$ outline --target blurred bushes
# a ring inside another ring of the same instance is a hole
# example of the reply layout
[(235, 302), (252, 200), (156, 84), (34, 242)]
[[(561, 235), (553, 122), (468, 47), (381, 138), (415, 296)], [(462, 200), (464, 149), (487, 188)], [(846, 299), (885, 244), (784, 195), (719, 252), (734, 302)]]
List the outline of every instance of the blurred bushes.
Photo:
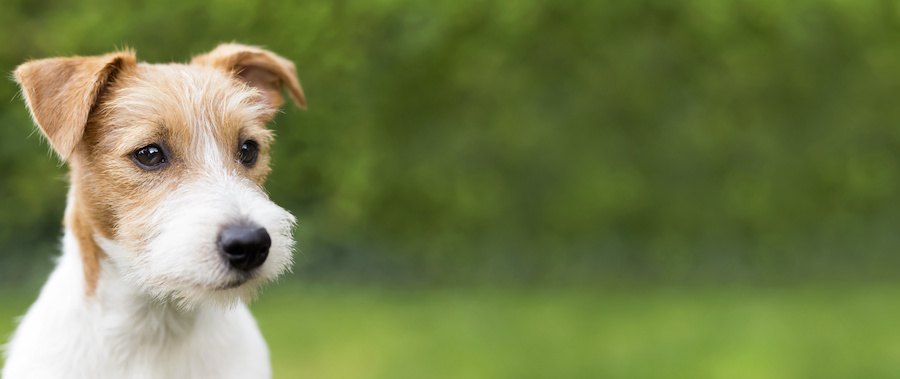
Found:
[[(0, 5), (0, 67), (7, 73), (26, 58), (100, 53), (131, 45), (148, 62), (183, 61), (225, 40), (261, 44), (295, 61), (311, 104), (308, 112), (288, 109), (273, 126), (279, 134), (269, 189), (274, 199), (299, 216), (299, 276), (332, 280), (379, 280), (427, 282), (658, 279), (722, 278), (769, 279), (834, 275), (890, 276), (898, 240), (900, 165), (900, 108), (896, 104), (900, 87), (900, 8), (892, 1), (515, 1), (408, 1), (231, 2), (90, 0), (81, 2), (11, 0)], [(12, 279), (43, 263), (54, 247), (64, 200), (63, 172), (33, 129), (12, 82), (0, 85), (0, 130), (0, 248), (0, 275)]]

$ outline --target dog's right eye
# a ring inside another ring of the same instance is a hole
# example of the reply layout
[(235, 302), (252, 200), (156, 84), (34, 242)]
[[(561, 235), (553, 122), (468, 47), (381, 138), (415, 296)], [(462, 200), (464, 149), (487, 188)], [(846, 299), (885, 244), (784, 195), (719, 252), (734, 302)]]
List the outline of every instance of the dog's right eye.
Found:
[(137, 150), (132, 153), (132, 158), (138, 165), (140, 167), (147, 170), (157, 169), (163, 166), (167, 161), (164, 153), (160, 146), (155, 144), (151, 144)]

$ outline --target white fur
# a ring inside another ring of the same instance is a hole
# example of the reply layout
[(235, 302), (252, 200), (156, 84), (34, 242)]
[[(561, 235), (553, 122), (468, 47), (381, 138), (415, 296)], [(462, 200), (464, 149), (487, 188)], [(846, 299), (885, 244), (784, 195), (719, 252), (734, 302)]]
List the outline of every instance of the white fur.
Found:
[(161, 378), (267, 378), (271, 376), (267, 346), (247, 308), (242, 302), (228, 309), (206, 304), (187, 311), (156, 301), (123, 279), (112, 264), (104, 264), (96, 296), (88, 300), (84, 295), (84, 280), (80, 255), (75, 238), (68, 232), (64, 238), (64, 252), (55, 270), (21, 323), (8, 347), (9, 353), (2, 378), (56, 379), (63, 378), (81, 379), (126, 378), (142, 379)]
[[(251, 182), (238, 176), (230, 176), (214, 172), (189, 184), (182, 185), (158, 207), (150, 218), (150, 225), (156, 226), (155, 236), (143, 247), (124, 248), (102, 238), (98, 242), (111, 260), (120, 270), (124, 280), (161, 301), (175, 301), (181, 308), (189, 309), (202, 302), (227, 304), (237, 300), (249, 301), (259, 283), (274, 279), (291, 267), (292, 232), (294, 217), (267, 199), (264, 193)], [(264, 227), (270, 235), (272, 243), (267, 260), (243, 285), (228, 289), (222, 288), (243, 278), (240, 274), (229, 269), (218, 250), (216, 243), (218, 233), (225, 225), (246, 222)]]
[[(109, 258), (102, 263), (95, 296), (86, 296), (81, 254), (75, 237), (67, 229), (63, 239), (63, 254), (38, 299), (25, 315), (7, 348), (7, 361), (2, 373), (4, 379), (75, 378), (93, 379), (112, 378), (269, 378), (271, 374), (267, 347), (245, 303), (260, 283), (273, 279), (290, 267), (293, 242), (290, 235), (294, 219), (289, 213), (272, 203), (256, 185), (238, 176), (211, 169), (210, 174), (182, 187), (167, 198), (152, 216), (151, 225), (159, 226), (146, 248), (136, 251), (109, 240), (97, 237), (97, 241)], [(252, 278), (236, 288), (222, 289), (234, 280), (236, 273), (230, 272), (215, 245), (216, 235), (223, 225), (237, 221), (249, 221), (267, 228), (272, 239), (269, 257)]]

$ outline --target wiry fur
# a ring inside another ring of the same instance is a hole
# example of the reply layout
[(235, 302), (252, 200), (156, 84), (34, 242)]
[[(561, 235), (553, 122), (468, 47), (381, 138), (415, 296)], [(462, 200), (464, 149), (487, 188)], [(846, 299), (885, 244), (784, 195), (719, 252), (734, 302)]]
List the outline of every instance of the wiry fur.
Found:
[[(62, 257), (35, 304), (28, 311), (8, 346), (3, 378), (269, 378), (268, 350), (246, 306), (260, 284), (274, 279), (291, 267), (293, 216), (270, 201), (262, 188), (269, 169), (268, 153), (273, 133), (265, 127), (283, 101), (280, 90), (285, 85), (297, 105), (305, 103), (292, 63), (257, 47), (226, 44), (186, 65), (156, 65), (137, 63), (131, 51), (95, 57), (57, 58), (28, 62), (15, 71), (33, 117), (55, 151), (69, 164), (71, 182), (66, 213)], [(249, 274), (230, 269), (217, 247), (217, 236), (224, 227), (237, 223), (252, 223), (265, 228), (273, 240), (266, 263)], [(169, 159), (165, 168), (150, 171), (139, 168), (129, 154), (148, 144), (160, 144)], [(256, 164), (246, 168), (236, 159), (240, 143), (251, 138), (259, 144), (260, 154)]]

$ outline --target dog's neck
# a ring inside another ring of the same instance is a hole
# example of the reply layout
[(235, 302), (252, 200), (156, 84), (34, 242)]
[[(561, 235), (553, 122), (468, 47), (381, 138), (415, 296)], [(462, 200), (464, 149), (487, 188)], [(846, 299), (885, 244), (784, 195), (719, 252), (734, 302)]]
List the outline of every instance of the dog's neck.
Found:
[(139, 291), (120, 276), (111, 264), (102, 264), (102, 278), (98, 283), (97, 290), (93, 298), (87, 300), (96, 303), (95, 319), (102, 323), (103, 328), (114, 332), (107, 334), (113, 343), (119, 342), (124, 346), (140, 347), (153, 349), (168, 346), (176, 346), (191, 336), (201, 314), (216, 315), (202, 307), (187, 310), (179, 308), (172, 304), (158, 301)]

